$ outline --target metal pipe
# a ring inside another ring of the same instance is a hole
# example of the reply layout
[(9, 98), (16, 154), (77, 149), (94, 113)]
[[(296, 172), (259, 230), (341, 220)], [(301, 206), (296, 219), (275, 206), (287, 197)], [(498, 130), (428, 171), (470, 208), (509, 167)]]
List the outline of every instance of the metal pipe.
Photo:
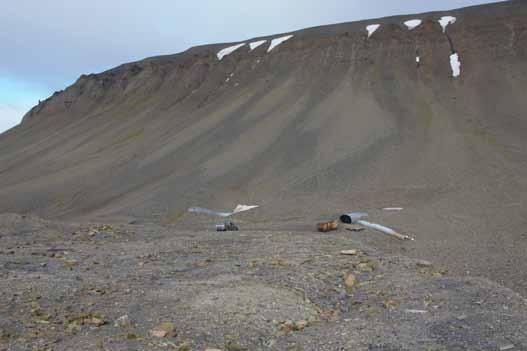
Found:
[(414, 241), (415, 239), (407, 235), (404, 235), (397, 232), (392, 229), (378, 224), (372, 223), (362, 220), (358, 220), (357, 223), (363, 226), (382, 233), (388, 235), (393, 236), (401, 240), (409, 240)]

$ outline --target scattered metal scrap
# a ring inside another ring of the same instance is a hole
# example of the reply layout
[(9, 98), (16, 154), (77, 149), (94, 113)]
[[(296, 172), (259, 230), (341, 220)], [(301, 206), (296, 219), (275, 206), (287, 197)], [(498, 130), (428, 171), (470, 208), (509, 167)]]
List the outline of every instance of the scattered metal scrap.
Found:
[(371, 223), (361, 219), (368, 216), (368, 213), (356, 212), (354, 213), (344, 214), (340, 216), (341, 222), (348, 224), (358, 224), (365, 227), (382, 233), (396, 238), (402, 240), (416, 240), (408, 235), (401, 234), (392, 229), (375, 223)]
[(232, 222), (231, 223), (230, 221), (223, 224), (217, 224), (216, 227), (216, 231), (221, 231), (219, 232), (228, 231), (238, 231), (239, 229), (239, 227)]
[(207, 214), (209, 215), (222, 217), (226, 218), (238, 213), (248, 211), (258, 207), (260, 206), (254, 205), (250, 206), (246, 205), (237, 205), (235, 209), (231, 212), (225, 212), (217, 211), (199, 207), (193, 207), (188, 209), (189, 212)]
[[(230, 217), (238, 213), (244, 212), (260, 207), (257, 205), (240, 205), (239, 203), (233, 211), (229, 212), (225, 212), (217, 211), (199, 207), (193, 207), (188, 209), (188, 211), (193, 213), (197, 213), (226, 218)], [(240, 228), (231, 221), (226, 221), (222, 224), (216, 224), (216, 231), (238, 231)]]

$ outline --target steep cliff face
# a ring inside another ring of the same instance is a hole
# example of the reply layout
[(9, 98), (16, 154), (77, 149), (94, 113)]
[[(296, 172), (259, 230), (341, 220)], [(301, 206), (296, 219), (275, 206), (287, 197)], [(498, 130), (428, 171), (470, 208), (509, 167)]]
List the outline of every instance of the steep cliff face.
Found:
[[(288, 216), (287, 212), (310, 211), (315, 209), (334, 210), (354, 205), (369, 208), (392, 202), (418, 207), (424, 205), (444, 206), (455, 198), (467, 206), (506, 202), (524, 204), (527, 187), (525, 93), (527, 78), (527, 6), (522, 0), (458, 10), (326, 26), (299, 31), (269, 51), (271, 41), (287, 34), (249, 40), (246, 45), (219, 59), (217, 53), (236, 44), (219, 44), (194, 48), (177, 55), (150, 58), (97, 74), (83, 75), (73, 85), (40, 103), (25, 116), (23, 124), (0, 137), (0, 211), (32, 212), (51, 217), (103, 216), (177, 217), (191, 204), (215, 206), (242, 200), (268, 204), (268, 216)], [(454, 78), (450, 55), (457, 53), (462, 73)], [(456, 17), (444, 30), (438, 21), (444, 16)], [(423, 22), (410, 31), (404, 22), (416, 18)], [(367, 25), (381, 24), (368, 38)], [(268, 40), (252, 50), (250, 43)]]

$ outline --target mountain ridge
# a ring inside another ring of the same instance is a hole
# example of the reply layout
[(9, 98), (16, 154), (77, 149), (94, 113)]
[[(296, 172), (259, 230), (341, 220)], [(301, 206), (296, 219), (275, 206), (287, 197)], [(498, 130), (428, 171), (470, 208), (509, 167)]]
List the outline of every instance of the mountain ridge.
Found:
[[(216, 53), (232, 44), (220, 44), (192, 49), (180, 55), (142, 60), (96, 75), (82, 76), (76, 83), (31, 112), (20, 126), (0, 136), (0, 212), (30, 213), (62, 220), (153, 221), (182, 227), (193, 221), (186, 208), (200, 206), (221, 210), (242, 203), (261, 205), (258, 211), (243, 218), (248, 221), (286, 223), (295, 220), (310, 223), (354, 210), (366, 211), (384, 223), (417, 238), (409, 247), (410, 255), (432, 257), (449, 265), (454, 272), (473, 271), (521, 291), (527, 290), (522, 274), (527, 268), (523, 256), (527, 193), (527, 148), (524, 88), (527, 84), (527, 2), (515, 1), (431, 14), (396, 17), (393, 23), (378, 20), (302, 30), (268, 53), (266, 44), (250, 52), (245, 46), (219, 60)], [(462, 75), (453, 78), (450, 56), (454, 50), (459, 54)], [(449, 15), (458, 17), (445, 36), (437, 19)], [(410, 32), (402, 22), (419, 17), (424, 22)], [(397, 206), (406, 210), (394, 217), (378, 209)], [(365, 25), (379, 22), (383, 24), (369, 39)], [(381, 239), (373, 244), (389, 251), (398, 247)]]
[[(269, 41), (273, 38), (291, 34), (298, 36), (299, 34), (304, 39), (310, 35), (313, 40), (318, 36), (322, 36), (321, 32), (326, 32), (325, 36), (342, 35), (349, 35), (349, 31), (359, 32), (364, 35), (366, 31), (364, 27), (368, 24), (380, 22), (383, 25), (397, 26), (397, 29), (404, 29), (403, 21), (416, 17), (420, 17), (435, 23), (439, 19), (438, 15), (453, 14), (462, 15), (467, 11), (478, 11), (478, 16), (487, 15), (488, 8), (492, 8), (492, 12), (491, 16), (508, 16), (507, 10), (513, 10), (522, 9), (521, 0), (511, 0), (504, 2), (498, 2), (490, 4), (478, 5), (457, 9), (418, 13), (411, 15), (398, 15), (340, 23), (321, 25), (283, 33), (256, 37), (242, 41), (199, 45), (192, 47), (180, 53), (148, 57), (137, 61), (128, 62), (99, 73), (84, 74), (79, 77), (74, 84), (65, 89), (66, 90), (88, 78), (95, 78), (115, 74), (130, 67), (132, 71), (137, 68), (139, 64), (165, 60), (170, 60), (182, 58), (184, 61), (190, 55), (210, 58), (211, 54), (218, 51), (225, 46), (232, 45), (244, 42), (252, 42), (260, 40), (265, 40)], [(26, 120), (40, 107), (37, 105), (26, 114), (23, 119)], [(48, 101), (64, 92), (64, 90), (55, 92), (50, 98), (44, 100), (44, 102)], [(501, 13), (497, 10), (505, 11), (505, 13)]]

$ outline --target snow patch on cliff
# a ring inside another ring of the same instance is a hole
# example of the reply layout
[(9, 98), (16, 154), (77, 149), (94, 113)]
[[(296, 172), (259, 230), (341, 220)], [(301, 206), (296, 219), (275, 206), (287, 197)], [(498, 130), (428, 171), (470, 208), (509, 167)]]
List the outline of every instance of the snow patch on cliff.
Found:
[(420, 25), (421, 25), (422, 21), (423, 20), (418, 19), (414, 19), (404, 22), (404, 24), (409, 28), (407, 29), (412, 30), (414, 29)]
[(453, 77), (459, 77), (461, 73), (461, 62), (460, 62), (458, 53), (453, 53), (450, 57), (450, 62), (453, 74)]
[(277, 38), (272, 40), (267, 52), (269, 52), (279, 45), (293, 37), (293, 35), (287, 35), (289, 36), (285, 36)]
[(258, 41), (252, 42), (249, 44), (250, 48), (251, 51), (255, 49), (260, 46), (266, 42), (268, 41), (266, 40), (262, 40)]
[(225, 48), (219, 51), (217, 54), (218, 59), (221, 60), (226, 56), (232, 53), (246, 44), (244, 43), (242, 43), (240, 44)]
[(366, 29), (368, 32), (368, 38), (371, 37), (372, 34), (379, 29), (381, 25), (379, 24), (371, 24), (366, 27)]
[(439, 22), (443, 29), (443, 33), (445, 32), (448, 25), (450, 24), (454, 24), (457, 20), (457, 18), (452, 16), (444, 16), (437, 22)]

